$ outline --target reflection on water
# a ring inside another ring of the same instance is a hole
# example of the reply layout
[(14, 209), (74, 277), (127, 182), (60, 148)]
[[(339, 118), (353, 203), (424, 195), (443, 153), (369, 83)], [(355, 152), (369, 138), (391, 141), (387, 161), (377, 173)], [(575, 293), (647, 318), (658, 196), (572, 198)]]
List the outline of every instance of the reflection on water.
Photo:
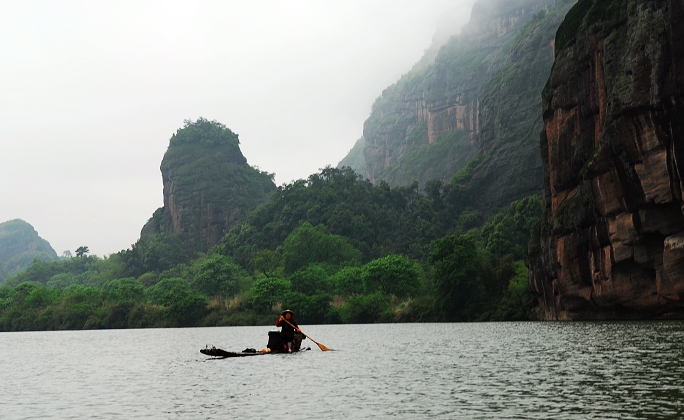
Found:
[(268, 327), (0, 333), (0, 418), (27, 418), (149, 417), (163, 418), (380, 418), (545, 419), (598, 418), (603, 419), (684, 418), (684, 322), (616, 322), (604, 323), (383, 324), (379, 325), (301, 326), (304, 331), (336, 351), (323, 353), (310, 341), (311, 351), (292, 355), (272, 355), (235, 359), (211, 360), (197, 351), (209, 343), (231, 351), (266, 345)]

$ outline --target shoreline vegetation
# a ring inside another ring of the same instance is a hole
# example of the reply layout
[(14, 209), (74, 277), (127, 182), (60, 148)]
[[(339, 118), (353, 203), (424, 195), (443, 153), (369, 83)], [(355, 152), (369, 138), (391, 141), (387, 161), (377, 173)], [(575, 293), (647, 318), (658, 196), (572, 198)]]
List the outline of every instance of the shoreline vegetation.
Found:
[[(535, 302), (528, 288), (527, 249), (529, 239), (542, 214), (543, 204), (534, 180), (539, 154), (537, 133), (541, 130), (537, 102), (552, 60), (538, 48), (552, 38), (564, 12), (574, 0), (544, 4), (527, 17), (531, 22), (509, 33), (496, 48), (479, 48), (454, 36), (439, 50), (433, 64), (417, 67), (388, 89), (376, 100), (366, 125), (372, 142), (383, 143), (391, 133), (398, 165), (375, 177), (375, 185), (349, 167), (325, 168), (307, 177), (276, 188), (272, 175), (249, 165), (239, 149), (239, 137), (223, 124), (202, 118), (188, 122), (173, 135), (162, 163), (162, 174), (174, 182), (174, 197), (184, 205), (174, 214), (162, 206), (143, 227), (140, 239), (130, 248), (102, 258), (84, 252), (52, 263), (35, 260), (27, 269), (11, 275), (0, 287), (0, 331), (252, 325), (271, 325), (281, 309), (292, 308), (301, 324), (340, 323), (498, 321), (526, 320)], [(483, 121), (489, 133), (476, 154), (464, 131), (455, 128), (431, 142), (427, 125), (411, 127), (412, 115), (394, 112), (407, 107), (402, 98), (418, 91), (428, 104), (442, 104), (445, 92), (459, 97), (464, 87), (484, 92), (482, 98), (471, 97), (495, 120)], [(198, 221), (207, 221), (204, 211), (227, 224), (216, 228), (221, 234), (233, 226), (218, 243), (203, 232)], [(511, 90), (515, 105), (500, 109), (502, 93)], [(188, 223), (180, 229), (171, 225), (172, 216)], [(495, 21), (499, 15), (480, 12), (480, 19)], [(500, 121), (519, 121), (515, 126), (501, 125)], [(382, 160), (388, 150), (372, 155)], [(482, 75), (485, 69), (500, 70)]]
[(279, 187), (266, 204), (260, 206), (207, 253), (188, 253), (178, 235), (164, 233), (138, 240), (131, 248), (103, 258), (85, 254), (52, 262), (34, 261), (27, 269), (8, 278), (0, 287), (0, 331), (57, 330), (212, 326), (270, 325), (284, 307), (295, 310), (302, 324), (347, 323), (525, 320), (533, 301), (527, 287), (527, 270), (524, 261), (528, 239), (543, 209), (540, 196), (528, 196), (489, 216), (467, 206), (469, 192), (454, 184), (432, 181), (420, 192), (418, 185), (391, 188), (385, 183), (375, 186), (348, 168), (328, 168), (303, 180)]

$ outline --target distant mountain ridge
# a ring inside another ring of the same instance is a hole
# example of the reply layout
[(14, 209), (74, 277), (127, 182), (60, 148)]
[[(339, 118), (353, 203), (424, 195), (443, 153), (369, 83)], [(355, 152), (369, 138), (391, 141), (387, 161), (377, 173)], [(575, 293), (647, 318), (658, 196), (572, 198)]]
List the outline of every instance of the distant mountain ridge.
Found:
[(22, 270), (30, 265), (35, 258), (44, 261), (57, 261), (59, 258), (49, 242), (41, 238), (35, 230), (32, 225), (20, 219), (14, 219), (6, 222), (0, 223), (0, 283), (4, 281), (10, 275)]

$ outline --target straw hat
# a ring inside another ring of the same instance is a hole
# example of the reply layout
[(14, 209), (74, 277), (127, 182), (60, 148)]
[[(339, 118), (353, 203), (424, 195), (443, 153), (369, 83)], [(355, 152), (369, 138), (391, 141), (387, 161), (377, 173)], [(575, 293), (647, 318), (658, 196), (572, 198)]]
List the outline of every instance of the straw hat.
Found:
[(279, 315), (284, 316), (285, 316), (286, 313), (290, 313), (293, 316), (295, 316), (295, 313), (292, 311), (288, 309), (286, 310), (285, 310)]

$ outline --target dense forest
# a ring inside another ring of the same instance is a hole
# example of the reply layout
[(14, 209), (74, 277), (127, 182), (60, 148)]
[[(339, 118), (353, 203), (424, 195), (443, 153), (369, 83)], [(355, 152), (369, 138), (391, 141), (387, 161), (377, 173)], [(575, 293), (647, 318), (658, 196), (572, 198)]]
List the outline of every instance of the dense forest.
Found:
[[(379, 97), (364, 127), (364, 147), (355, 147), (355, 159), (346, 159), (349, 166), (327, 167), (305, 178), (276, 188), (272, 175), (250, 166), (240, 150), (238, 135), (214, 120), (189, 121), (172, 137), (160, 169), (164, 185), (164, 206), (154, 213), (131, 248), (101, 258), (89, 255), (84, 244), (73, 257), (51, 262), (36, 260), (22, 272), (10, 273), (0, 288), (0, 331), (60, 329), (241, 325), (271, 324), (282, 309), (294, 309), (300, 323), (348, 323), (513, 320), (527, 319), (533, 300), (528, 290), (527, 244), (544, 208), (539, 194), (542, 174), (537, 133), (541, 130), (540, 93), (552, 63), (555, 30), (575, 0), (522, 0), (514, 2), (492, 2), (496, 7), (475, 7), (470, 25)], [(387, 156), (394, 166), (385, 167)]]
[(129, 249), (101, 258), (81, 251), (71, 258), (53, 262), (35, 261), (28, 269), (10, 277), (0, 288), (0, 331), (270, 324), (277, 312), (287, 307), (296, 310), (301, 323), (341, 323), (491, 320), (526, 319), (526, 307), (531, 301), (527, 288), (527, 270), (523, 262), (527, 240), (542, 211), (541, 198), (534, 196), (519, 200), (484, 223), (484, 216), (477, 211), (459, 206), (459, 184), (432, 181), (420, 192), (417, 186), (391, 188), (385, 183), (375, 186), (348, 168), (326, 168), (306, 179), (282, 186), (242, 224), (233, 228), (210, 252), (189, 256), (176, 234), (166, 233), (139, 240)]

